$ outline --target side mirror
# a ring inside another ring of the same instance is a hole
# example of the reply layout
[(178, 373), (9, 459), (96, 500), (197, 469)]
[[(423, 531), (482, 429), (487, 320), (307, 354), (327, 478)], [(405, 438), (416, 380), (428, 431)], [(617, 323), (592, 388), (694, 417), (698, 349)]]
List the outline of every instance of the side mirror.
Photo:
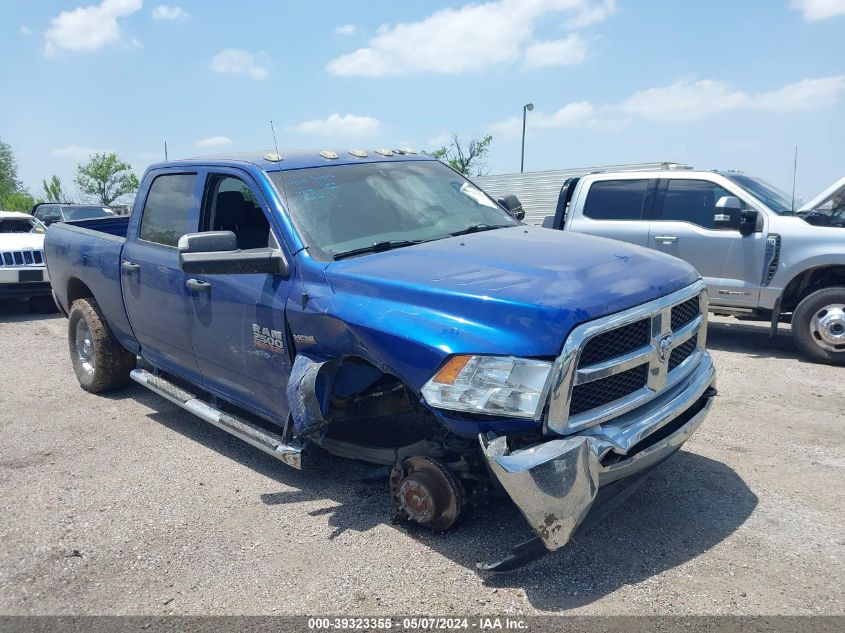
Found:
[(183, 235), (178, 241), (179, 266), (182, 271), (189, 274), (271, 274), (282, 276), (288, 274), (288, 265), (280, 249), (268, 248), (238, 250), (236, 235), (230, 231), (211, 231)]
[(736, 196), (723, 196), (715, 203), (716, 211), (714, 215), (714, 228), (718, 229), (739, 230), (741, 225), (743, 204)]
[(497, 202), (514, 218), (521, 221), (525, 218), (525, 213), (521, 203), (515, 195), (508, 195), (498, 199)]
[(43, 219), (42, 222), (45, 226), (50, 226), (54, 221), (52, 218), (48, 217), (47, 217)]

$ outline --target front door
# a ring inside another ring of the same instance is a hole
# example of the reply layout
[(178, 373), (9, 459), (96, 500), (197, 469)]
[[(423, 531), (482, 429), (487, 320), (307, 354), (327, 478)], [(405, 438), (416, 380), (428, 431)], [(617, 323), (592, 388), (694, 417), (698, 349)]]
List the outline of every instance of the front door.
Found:
[[(201, 290), (194, 291), (191, 298), (193, 349), (206, 386), (275, 421), (284, 422), (288, 413), (286, 388), (291, 366), (285, 331), (285, 306), (292, 282), (290, 278), (269, 274), (194, 275), (201, 283)], [(219, 169), (206, 177), (201, 230), (224, 230), (234, 232), (240, 249), (278, 247), (275, 236), (271, 233), (268, 204), (248, 175), (235, 169)]]
[(195, 382), (201, 381), (192, 347), (190, 329), (192, 320), (191, 305), (186, 284), (186, 275), (179, 269), (177, 243), (182, 235), (196, 231), (199, 220), (199, 194), (200, 190), (197, 173), (172, 173), (165, 171), (148, 175), (152, 180), (140, 219), (133, 218), (135, 239), (127, 239), (120, 264), (120, 269), (125, 305), (134, 334), (140, 345), (142, 356), (159, 368), (185, 377)]
[(759, 297), (763, 263), (765, 256), (765, 238), (763, 232), (743, 236), (737, 229), (715, 228), (716, 203), (721, 197), (736, 195), (708, 180), (671, 178), (662, 180), (658, 193), (655, 217), (651, 224), (649, 234), (649, 247), (680, 258), (695, 266), (707, 284), (711, 303), (741, 307), (756, 307)]

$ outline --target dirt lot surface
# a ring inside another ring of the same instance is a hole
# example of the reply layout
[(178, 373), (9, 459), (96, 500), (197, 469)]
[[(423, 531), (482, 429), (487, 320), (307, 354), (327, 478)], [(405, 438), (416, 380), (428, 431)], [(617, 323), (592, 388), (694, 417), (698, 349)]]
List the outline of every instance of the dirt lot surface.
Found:
[(845, 605), (845, 370), (800, 361), (785, 329), (772, 341), (763, 326), (716, 318), (710, 328), (710, 344), (718, 366), (720, 396), (708, 420), (681, 452), (656, 471), (641, 489), (590, 534), (525, 569), (498, 575), (478, 575), (475, 562), (492, 559), (530, 534), (518, 512), (508, 503), (487, 506), (445, 536), (391, 526), (385, 483), (366, 481), (366, 467), (337, 460), (311, 472), (294, 471), (135, 385), (105, 398), (80, 390), (69, 364), (64, 318), (29, 315), (22, 307), (2, 306), (0, 314), (0, 613), (6, 614), (380, 614), (527, 614), (546, 612), (590, 614), (843, 614)]

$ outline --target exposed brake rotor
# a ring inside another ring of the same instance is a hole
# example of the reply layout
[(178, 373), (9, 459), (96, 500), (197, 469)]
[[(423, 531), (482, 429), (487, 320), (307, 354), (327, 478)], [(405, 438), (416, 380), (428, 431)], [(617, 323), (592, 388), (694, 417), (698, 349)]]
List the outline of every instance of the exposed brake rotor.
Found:
[(455, 476), (445, 465), (428, 457), (417, 456), (407, 458), (393, 468), (390, 480), (391, 496), (401, 516), (429, 528), (440, 531), (448, 530), (459, 517), (464, 501), (461, 484)]

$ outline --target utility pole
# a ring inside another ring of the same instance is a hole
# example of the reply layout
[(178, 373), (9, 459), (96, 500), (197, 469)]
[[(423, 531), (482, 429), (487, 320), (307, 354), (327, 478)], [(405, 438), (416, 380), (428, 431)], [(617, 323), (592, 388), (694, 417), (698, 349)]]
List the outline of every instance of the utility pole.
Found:
[(523, 118), (522, 135), (522, 139), (521, 162), (520, 173), (524, 173), (524, 162), (525, 144), (526, 122), (527, 112), (532, 111), (534, 107), (533, 103), (528, 103), (523, 106)]

